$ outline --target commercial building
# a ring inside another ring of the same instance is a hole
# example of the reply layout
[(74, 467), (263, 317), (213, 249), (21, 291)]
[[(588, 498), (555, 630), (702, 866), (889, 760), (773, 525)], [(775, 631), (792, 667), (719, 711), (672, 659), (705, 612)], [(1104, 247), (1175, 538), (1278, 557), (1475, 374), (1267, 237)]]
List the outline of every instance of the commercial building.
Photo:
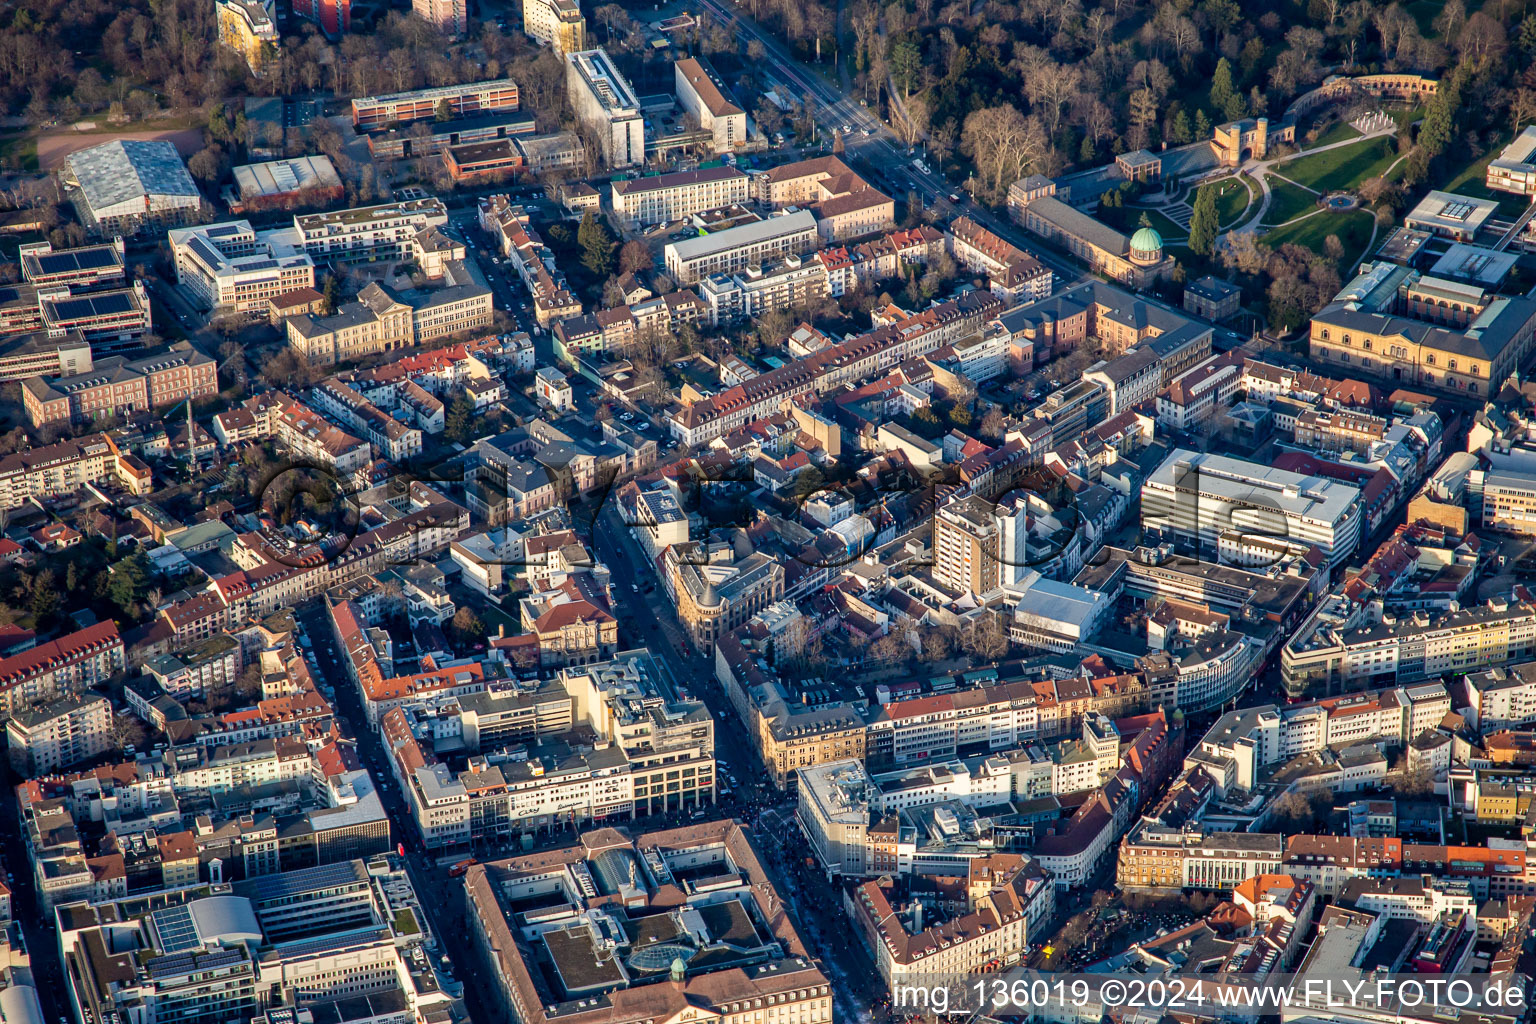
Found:
[[(726, 819), (630, 838), (611, 828), (583, 833), (579, 844), (561, 851), (471, 865), (464, 876), (472, 941), (501, 1014), (528, 1024), (640, 1024), (684, 1015), (765, 1024), (828, 1024), (833, 1016), (831, 987), (804, 945), (741, 825)], [(522, 910), (534, 899), (564, 908), (570, 916), (553, 926), (532, 922)], [(673, 901), (683, 871), (706, 871), (718, 884)]]
[(1338, 565), (1354, 551), (1361, 538), (1363, 515), (1359, 489), (1333, 479), (1306, 476), (1221, 455), (1175, 449), (1142, 485), (1142, 526), (1169, 541), (1193, 550), (1198, 555), (1237, 565), (1272, 564), (1277, 547), (1301, 556), (1315, 546), (1326, 556), (1329, 565)]
[(413, 0), (412, 5), (413, 12), (420, 18), (432, 25), (451, 38), (463, 36), (467, 31), (467, 0)]
[(318, 207), (341, 201), (345, 194), (342, 183), (329, 157), (321, 154), (237, 166), (232, 169), (237, 201), (230, 204), (230, 211), (236, 214), (302, 206)]
[[(1457, 310), (1440, 295), (1432, 300), (1420, 294), (1436, 282), (1416, 270), (1384, 262), (1362, 264), (1359, 273), (1330, 303), (1313, 316), (1310, 329), (1311, 353), (1318, 361), (1351, 371), (1389, 380), (1398, 386), (1427, 387), (1480, 398), (1492, 395), (1505, 380), (1528, 360), (1536, 337), (1536, 301), (1524, 296), (1483, 298), (1458, 292), (1455, 305), (1477, 299), (1476, 309)], [(1434, 319), (1425, 318), (1432, 308)]]
[(1140, 289), (1148, 288), (1153, 282), (1172, 273), (1176, 261), (1164, 253), (1161, 237), (1153, 228), (1141, 227), (1129, 238), (1056, 197), (1054, 182), (1027, 178), (1015, 183), (1009, 190), (1008, 205), (1013, 218), (1028, 231), (1065, 248), (1095, 271), (1121, 283)]
[(813, 213), (801, 210), (699, 237), (668, 243), (664, 248), (664, 259), (668, 272), (681, 284), (692, 284), (709, 275), (720, 273), (732, 273), (782, 257), (807, 253), (817, 248), (817, 223)]
[(1532, 157), (1536, 152), (1536, 126), (1526, 126), (1487, 166), (1485, 184), (1488, 189), (1528, 196), (1536, 195), (1536, 161)]
[(194, 223), (202, 219), (203, 199), (174, 146), (166, 141), (116, 140), (70, 154), (59, 175), (86, 229), (95, 236), (134, 235), (143, 230), (157, 230)]
[(241, 56), (253, 74), (261, 75), (270, 61), (275, 55), (280, 36), (274, 19), (271, 0), (217, 0), (215, 9), (218, 27), (219, 42)]
[(748, 134), (747, 117), (744, 111), (728, 99), (712, 75), (697, 58), (689, 57), (676, 62), (674, 69), (675, 93), (679, 106), (696, 118), (702, 130), (711, 132), (713, 136), (713, 151), (717, 154), (729, 152), (746, 144)]
[(1439, 615), (1420, 610), (1404, 616), (1385, 615), (1380, 622), (1339, 629), (1310, 618), (1282, 647), (1281, 674), (1288, 691), (1297, 694), (1313, 690), (1342, 693), (1368, 686), (1411, 682), (1455, 672), (1465, 673), (1525, 661), (1536, 655), (1536, 606), (1509, 598), (1498, 598)]
[(605, 167), (619, 169), (642, 165), (645, 159), (644, 120), (638, 99), (628, 81), (619, 72), (603, 48), (571, 52), (565, 56), (567, 93), (576, 117), (597, 138)]
[(178, 402), (209, 397), (218, 393), (216, 361), (184, 342), (165, 351), (131, 361), (118, 355), (95, 361), (93, 368), (85, 373), (64, 377), (37, 376), (25, 380), (22, 387), (23, 405), (34, 428), (54, 424), (68, 424), (161, 409)]
[(587, 29), (586, 20), (576, 0), (522, 0), (523, 30), (527, 35), (550, 46), (559, 57), (587, 49)]
[(69, 693), (56, 699), (12, 712), (6, 723), (9, 762), (13, 770), (25, 778), (52, 773), (80, 762), (90, 760), (117, 747), (110, 702), (98, 694)]
[(271, 299), (315, 284), (314, 261), (305, 252), (279, 254), (268, 239), (258, 235), (247, 220), (175, 229), (166, 235), (176, 269), (178, 286), (200, 307), (215, 311), (248, 314), (264, 314)]
[(510, 78), (499, 79), (352, 99), (353, 124), (361, 131), (370, 131), (394, 125), (438, 118), (444, 104), (450, 120), (490, 113), (514, 113), (520, 108), (520, 96), (517, 83)]
[(733, 167), (722, 166), (691, 171), (614, 181), (611, 186), (613, 210), (625, 227), (630, 229), (684, 219), (701, 212), (747, 202), (750, 180), (747, 175)]

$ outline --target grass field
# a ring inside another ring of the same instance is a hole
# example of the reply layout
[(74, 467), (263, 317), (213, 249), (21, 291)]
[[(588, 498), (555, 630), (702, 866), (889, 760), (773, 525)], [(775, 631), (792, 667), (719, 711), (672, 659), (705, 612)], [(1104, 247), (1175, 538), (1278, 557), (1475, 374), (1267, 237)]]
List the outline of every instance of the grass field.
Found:
[(1216, 206), (1220, 228), (1227, 228), (1236, 223), (1246, 212), (1253, 199), (1253, 191), (1243, 178), (1234, 176), (1211, 183), (1205, 187), (1217, 188)]
[(1312, 147), (1327, 145), (1359, 137), (1361, 133), (1346, 123), (1341, 121), (1335, 123), (1326, 130), (1313, 142), (1308, 145)]
[(1158, 210), (1143, 209), (1131, 207), (1133, 215), (1130, 219), (1130, 227), (1126, 234), (1134, 233), (1139, 222), (1141, 214), (1145, 213), (1150, 221), (1153, 228), (1166, 240), (1187, 237), (1188, 230)]
[(13, 135), (0, 138), (0, 165), (23, 171), (35, 171), (39, 169), (38, 150), (36, 137), (28, 135)]
[(1277, 180), (1271, 177), (1269, 181), (1272, 194), (1270, 206), (1262, 222), (1267, 225), (1278, 225), (1316, 208), (1317, 197), (1311, 193), (1288, 182)]
[[(1351, 267), (1369, 243), (1374, 215), (1368, 211), (1359, 210), (1342, 214), (1322, 212), (1289, 225), (1271, 230), (1261, 237), (1265, 244), (1276, 248), (1285, 243), (1297, 244), (1322, 254), (1327, 235), (1337, 235), (1344, 247), (1345, 256), (1341, 263), (1343, 267)], [(1341, 276), (1347, 278), (1347, 272), (1341, 272)]]
[(1353, 188), (1369, 178), (1383, 175), (1397, 158), (1396, 143), (1393, 138), (1375, 138), (1355, 146), (1347, 146), (1332, 150), (1298, 157), (1276, 166), (1275, 171), (1291, 180), (1322, 192)]

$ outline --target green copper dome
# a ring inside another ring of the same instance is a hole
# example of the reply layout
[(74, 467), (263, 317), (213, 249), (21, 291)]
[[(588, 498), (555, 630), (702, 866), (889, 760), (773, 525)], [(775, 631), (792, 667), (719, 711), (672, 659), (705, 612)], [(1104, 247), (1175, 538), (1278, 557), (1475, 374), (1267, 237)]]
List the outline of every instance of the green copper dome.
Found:
[(1149, 252), (1161, 250), (1163, 246), (1163, 242), (1157, 231), (1150, 227), (1144, 227), (1138, 229), (1132, 236), (1130, 240), (1130, 250), (1140, 252)]

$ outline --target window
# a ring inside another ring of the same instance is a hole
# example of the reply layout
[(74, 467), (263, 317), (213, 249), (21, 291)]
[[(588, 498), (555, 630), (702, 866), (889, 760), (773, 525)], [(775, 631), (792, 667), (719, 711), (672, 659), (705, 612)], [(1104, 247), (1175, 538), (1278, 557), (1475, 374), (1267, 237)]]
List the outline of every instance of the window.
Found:
[(1454, 358), (1448, 361), (1448, 369), (1452, 371), (1457, 370), (1457, 362)]
[(1432, 354), (1427, 355), (1425, 360), (1427, 365), (1435, 365), (1435, 356)]
[(1352, 343), (1351, 335), (1345, 333), (1342, 337), (1342, 341), (1344, 345), (1348, 346)]

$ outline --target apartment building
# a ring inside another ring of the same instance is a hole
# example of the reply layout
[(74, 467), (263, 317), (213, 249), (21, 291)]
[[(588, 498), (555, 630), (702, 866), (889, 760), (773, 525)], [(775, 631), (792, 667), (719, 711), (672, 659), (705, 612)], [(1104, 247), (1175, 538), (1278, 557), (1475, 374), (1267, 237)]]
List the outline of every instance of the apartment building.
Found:
[(699, 296), (708, 310), (708, 321), (712, 327), (744, 319), (754, 319), (774, 310), (790, 310), (810, 308), (830, 296), (827, 268), (816, 259), (790, 255), (774, 263), (749, 266), (745, 271), (732, 274), (716, 273), (702, 279), (697, 288)]
[(735, 227), (700, 237), (667, 243), (663, 250), (666, 269), (680, 284), (691, 285), (710, 274), (733, 273), (783, 257), (811, 252), (818, 246), (817, 222), (813, 214), (802, 210)]
[(413, 0), (412, 8), (416, 16), (437, 28), (451, 38), (461, 37), (467, 33), (467, 0)]
[(720, 166), (655, 176), (613, 181), (611, 185), (612, 208), (625, 227), (631, 229), (685, 219), (699, 212), (747, 202), (750, 177), (733, 167)]
[(521, 105), (518, 84), (511, 78), (491, 80), (366, 97), (354, 98), (351, 103), (353, 123), (361, 132), (421, 120), (436, 120), (444, 102), (451, 118), (463, 118), (479, 114), (516, 112)]
[(119, 449), (115, 442), (106, 434), (93, 434), (70, 441), (30, 449), (0, 458), (0, 509), (17, 509), (32, 499), (43, 500), (70, 495), (86, 484), (110, 485), (138, 495), (147, 494), (152, 485), (151, 470), (137, 456)]
[(420, 232), (430, 228), (443, 228), (448, 222), (447, 210), (438, 198), (430, 197), (326, 213), (295, 215), (292, 235), (296, 247), (318, 262), (344, 262), (410, 258), (416, 255), (415, 240)]
[(33, 426), (88, 421), (103, 417), (146, 412), (186, 400), (194, 400), (218, 394), (216, 361), (183, 342), (163, 352), (131, 361), (116, 355), (95, 361), (90, 372), (64, 377), (35, 376), (22, 382), (23, 405)]
[(532, 38), (549, 45), (560, 57), (587, 49), (587, 27), (586, 20), (576, 0), (522, 0), (523, 31)]
[(922, 356), (977, 332), (986, 320), (996, 315), (1002, 303), (989, 293), (970, 293), (850, 340), (820, 348), (812, 354), (752, 378), (708, 398), (686, 403), (670, 416), (671, 434), (690, 445), (702, 444), (745, 425), (778, 413), (782, 403), (803, 394), (822, 393), (868, 378), (907, 359)]
[(24, 709), (104, 684), (113, 674), (125, 668), (125, 649), (114, 622), (105, 621), (13, 655), (0, 659), (0, 712), (13, 716)]
[(950, 248), (956, 262), (970, 273), (988, 276), (993, 293), (1010, 305), (1042, 299), (1050, 295), (1055, 275), (1035, 258), (969, 218), (961, 216), (949, 226)]
[(1155, 397), (1162, 386), (1162, 370), (1158, 354), (1150, 347), (1138, 347), (1108, 361), (1100, 360), (1082, 374), (1082, 379), (1100, 383), (1108, 402), (1107, 415), (1114, 416), (1134, 408)]
[(713, 151), (717, 154), (730, 152), (746, 143), (748, 135), (747, 117), (744, 111), (728, 99), (712, 75), (697, 58), (689, 57), (674, 63), (675, 94), (679, 105), (697, 120), (701, 129), (713, 134)]
[(1306, 476), (1221, 455), (1175, 449), (1142, 485), (1142, 525), (1167, 540), (1228, 564), (1261, 565), (1273, 561), (1277, 547), (1302, 556), (1315, 545), (1333, 566), (1339, 564), (1359, 545), (1363, 517), (1360, 490), (1334, 479)]
[(6, 723), (9, 759), (12, 769), (25, 778), (52, 773), (75, 764), (95, 758), (117, 746), (110, 703), (102, 696), (95, 694), (68, 693), (54, 700), (12, 712)]
[(598, 48), (565, 54), (567, 91), (575, 116), (597, 138), (605, 167), (615, 170), (642, 165), (646, 159), (643, 117), (636, 94), (603, 49)]
[(219, 42), (240, 56), (253, 74), (260, 75), (275, 53), (280, 38), (270, 2), (262, 3), (255, 0), (218, 0), (215, 7)]
[(1536, 662), (1525, 662), (1468, 674), (1460, 682), (1458, 694), (1465, 706), (1470, 709), (1469, 723), (1485, 736), (1501, 730), (1516, 729), (1536, 723)]
[(271, 243), (259, 237), (248, 221), (238, 221), (174, 229), (167, 236), (176, 270), (178, 285), (200, 308), (222, 312), (263, 313), (270, 299), (301, 288), (313, 288), (315, 280), (313, 259), (304, 252), (278, 255)]
[(393, 463), (398, 463), (421, 453), (423, 441), (422, 431), (384, 411), (348, 384), (336, 378), (328, 378), (311, 390), (310, 397), (317, 410), (365, 436), (382, 457)]

